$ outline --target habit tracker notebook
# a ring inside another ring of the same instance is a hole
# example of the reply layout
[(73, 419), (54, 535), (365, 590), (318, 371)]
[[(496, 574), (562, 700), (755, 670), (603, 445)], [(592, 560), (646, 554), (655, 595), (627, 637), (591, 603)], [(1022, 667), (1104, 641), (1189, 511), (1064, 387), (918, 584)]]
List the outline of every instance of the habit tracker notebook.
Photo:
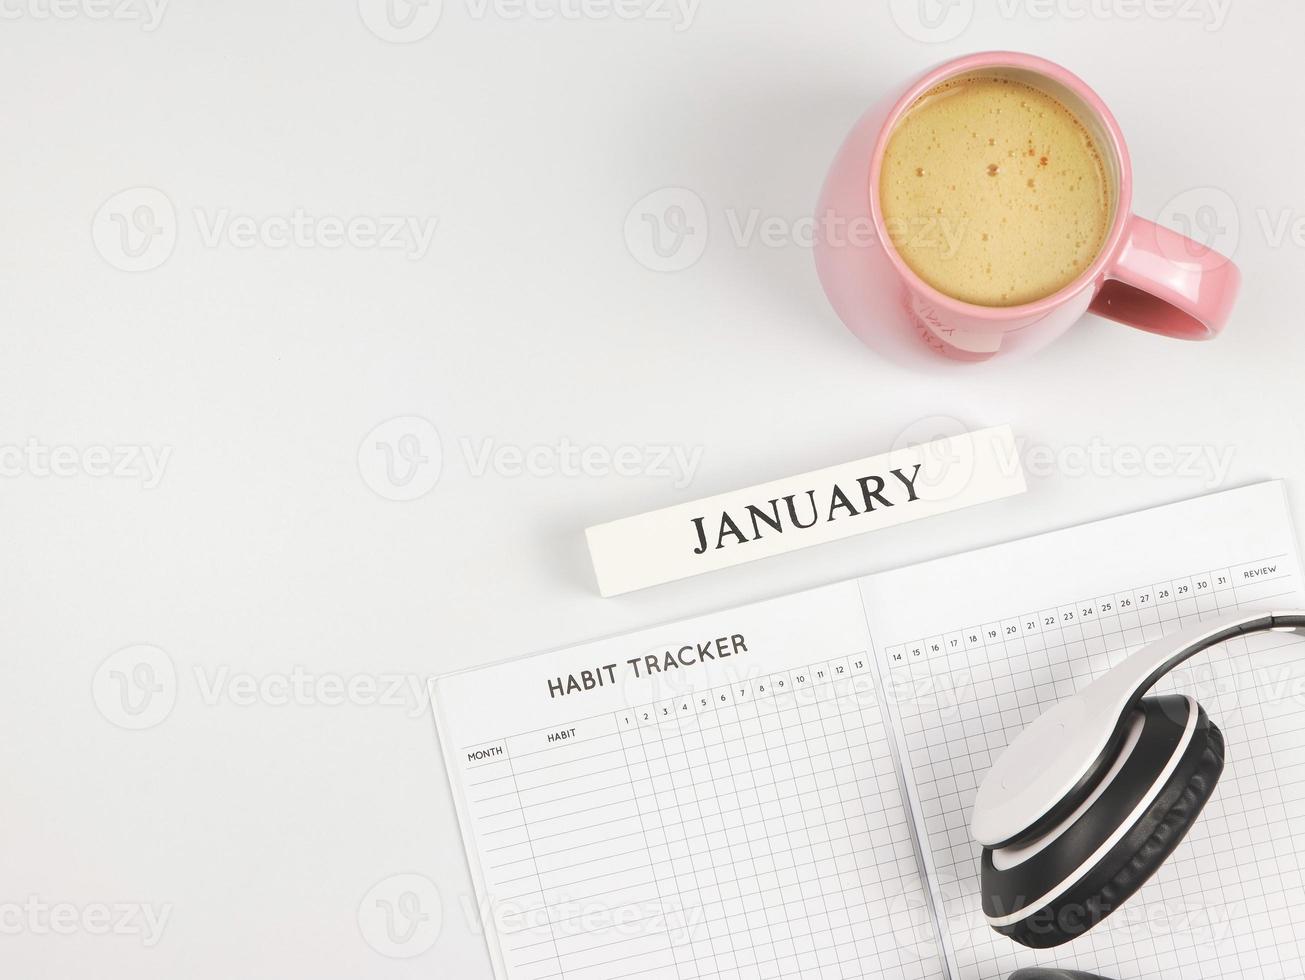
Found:
[(1300, 976), (1305, 954), (1293, 925), (1305, 904), (1305, 643), (1278, 633), (1237, 639), (1184, 665), (1159, 687), (1194, 694), (1227, 736), (1228, 764), (1212, 800), (1184, 842), (1140, 893), (1092, 932), (1059, 949), (1036, 953), (992, 932), (981, 915), (978, 846), (968, 838), (968, 816), (982, 775), (1011, 738), (1047, 705), (1079, 689), (1138, 646), (1194, 621), (1238, 608), (1305, 606), (1298, 555), (1281, 484), (1270, 482), (439, 679), (432, 690), (435, 711), (496, 977), (512, 980), (704, 980), (708, 978), (1003, 978), (1020, 966), (1053, 965), (1125, 978)]

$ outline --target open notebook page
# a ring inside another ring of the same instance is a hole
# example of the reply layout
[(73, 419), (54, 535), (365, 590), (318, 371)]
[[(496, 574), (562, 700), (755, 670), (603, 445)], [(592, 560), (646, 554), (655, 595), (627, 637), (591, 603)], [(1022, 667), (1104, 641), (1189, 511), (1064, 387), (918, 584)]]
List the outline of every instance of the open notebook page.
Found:
[(1237, 609), (1305, 606), (1295, 541), (1281, 484), (1271, 482), (862, 579), (863, 596), (872, 618), (874, 645), (887, 674), (886, 704), (903, 746), (911, 804), (919, 814), (927, 866), (939, 904), (950, 966), (961, 980), (1004, 977), (1019, 966), (1052, 965), (1124, 978), (1232, 978), (1299, 975), (1304, 952), (1296, 925), (1305, 920), (1302, 874), (1305, 829), (1305, 641), (1275, 633), (1235, 641), (1190, 661), (1158, 687), (1193, 694), (1227, 737), (1227, 765), (1212, 799), (1188, 836), (1153, 879), (1119, 911), (1072, 944), (1044, 952), (1029, 951), (990, 930), (980, 913), (978, 847), (969, 838), (968, 823), (979, 781), (1002, 748), (1044, 708), (1080, 688), (1143, 643), (1202, 618)]
[(855, 583), (842, 584), (442, 679), (435, 683), (435, 711), (497, 977), (513, 980), (706, 980), (710, 978), (931, 978), (944, 976), (939, 942), (874, 677), (864, 612)]

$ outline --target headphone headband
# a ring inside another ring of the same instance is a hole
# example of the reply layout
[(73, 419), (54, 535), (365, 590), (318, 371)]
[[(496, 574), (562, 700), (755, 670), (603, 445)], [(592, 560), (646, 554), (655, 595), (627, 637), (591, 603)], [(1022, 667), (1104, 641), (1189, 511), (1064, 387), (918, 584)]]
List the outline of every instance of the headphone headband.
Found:
[(1049, 827), (1068, 814), (1099, 771), (1118, 748), (1127, 727), (1124, 723), (1145, 693), (1163, 676), (1196, 653), (1238, 636), (1274, 630), (1305, 633), (1305, 612), (1243, 612), (1192, 626), (1143, 647), (1081, 691), (1041, 715), (1012, 741), (985, 777), (978, 791), (971, 823), (972, 834), (980, 844), (994, 848), (1011, 844)]

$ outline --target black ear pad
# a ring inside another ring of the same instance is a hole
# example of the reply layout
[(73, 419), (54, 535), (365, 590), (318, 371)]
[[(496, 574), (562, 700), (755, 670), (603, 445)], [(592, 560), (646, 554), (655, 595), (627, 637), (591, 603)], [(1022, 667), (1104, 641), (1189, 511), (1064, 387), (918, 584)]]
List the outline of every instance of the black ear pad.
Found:
[(1097, 975), (1079, 971), (1044, 968), (1026, 968), (1015, 971), (1007, 980), (1107, 980)]
[[(1041, 840), (997, 854), (986, 847), (981, 858), (984, 911), (995, 930), (1026, 946), (1045, 949), (1066, 943), (1084, 933), (1115, 911), (1152, 876), (1185, 836), (1213, 792), (1224, 765), (1224, 741), (1221, 733), (1192, 698), (1169, 696), (1143, 699), (1130, 724), (1133, 728), (1116, 758), (1106, 767), (1090, 803)], [(1120, 835), (1121, 823), (1140, 807), (1141, 815)], [(1172, 762), (1172, 772), (1160, 779)]]

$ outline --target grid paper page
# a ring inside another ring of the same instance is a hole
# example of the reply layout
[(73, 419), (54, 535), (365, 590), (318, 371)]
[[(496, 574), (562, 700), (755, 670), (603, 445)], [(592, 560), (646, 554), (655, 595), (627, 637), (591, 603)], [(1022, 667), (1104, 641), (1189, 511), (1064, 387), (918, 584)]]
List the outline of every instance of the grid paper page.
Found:
[[(877, 693), (860, 596), (854, 584), (845, 584), (443, 679), (435, 685), (437, 719), (496, 973), (511, 980), (705, 980), (709, 978), (933, 978), (943, 976), (940, 947)], [(694, 663), (648, 673), (647, 662), (688, 646)], [(630, 659), (644, 665), (636, 677)]]
[(1295, 542), (1281, 485), (1274, 482), (863, 579), (866, 606), (873, 612), (876, 651), (888, 669), (887, 698), (909, 760), (908, 791), (921, 820), (931, 881), (941, 904), (949, 958), (959, 978), (1003, 978), (1019, 966), (1052, 965), (1123, 978), (1183, 978), (1300, 977), (1305, 969), (1298, 927), (1305, 921), (1301, 868), (1305, 829), (1305, 643), (1291, 635), (1270, 634), (1238, 639), (1187, 662), (1156, 689), (1194, 695), (1227, 737), (1227, 765), (1212, 799), (1183, 843), (1148, 884), (1101, 925), (1066, 946), (1043, 952), (1029, 951), (991, 930), (981, 915), (979, 892), (979, 847), (970, 840), (968, 824), (978, 784), (1003, 747), (1044, 709), (1084, 686), (1140, 645), (1197, 620), (1235, 609), (1290, 608), (1305, 605)]

